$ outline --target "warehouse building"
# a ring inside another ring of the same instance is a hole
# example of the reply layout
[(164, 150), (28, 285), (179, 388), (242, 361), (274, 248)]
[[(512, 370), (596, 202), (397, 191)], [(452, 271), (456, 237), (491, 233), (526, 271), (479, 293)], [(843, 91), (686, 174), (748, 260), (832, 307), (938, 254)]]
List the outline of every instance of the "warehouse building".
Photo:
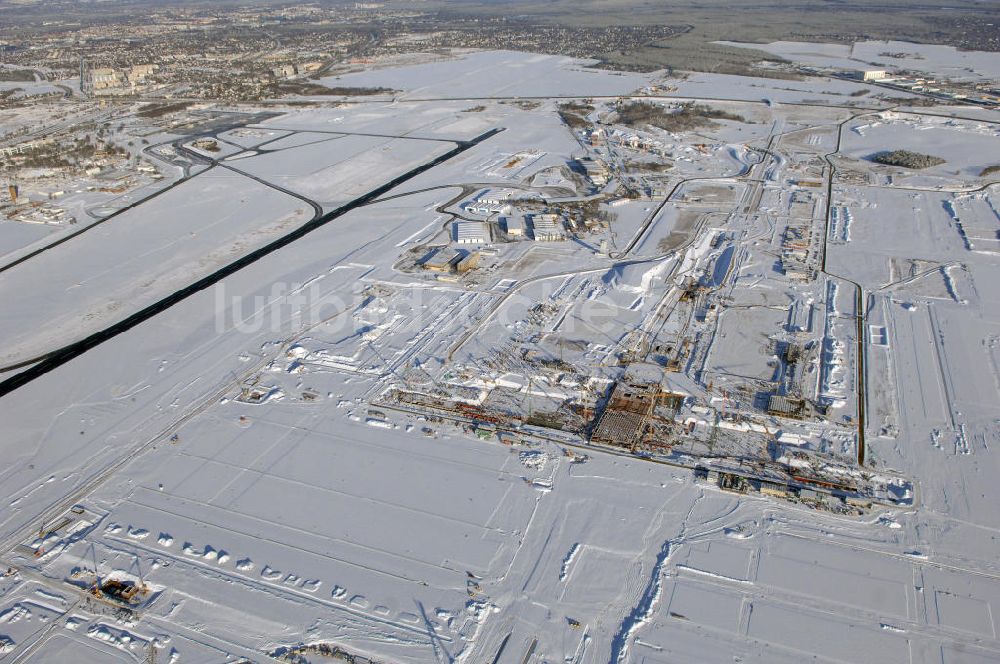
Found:
[(531, 217), (533, 237), (537, 241), (560, 241), (566, 239), (561, 216), (554, 214), (536, 214)]
[(519, 215), (511, 215), (502, 218), (503, 225), (508, 236), (520, 238), (524, 236), (525, 232), (525, 224), (523, 216)]
[(459, 244), (484, 244), (490, 241), (490, 237), (489, 229), (486, 224), (482, 222), (470, 221), (457, 221), (454, 226), (454, 240)]
[(438, 249), (423, 261), (421, 264), (424, 269), (434, 272), (438, 272), (445, 273), (450, 272), (455, 263), (462, 259), (462, 255), (459, 251), (452, 249)]
[(464, 274), (477, 268), (480, 260), (480, 253), (477, 251), (472, 251), (460, 259), (455, 265), (456, 271), (460, 274)]
[(865, 81), (876, 81), (888, 78), (888, 74), (886, 70), (863, 70), (858, 72), (858, 77)]
[(475, 214), (487, 215), (506, 212), (510, 210), (510, 205), (515, 196), (515, 192), (508, 190), (501, 189), (497, 190), (487, 190), (482, 193), (473, 201), (462, 206), (469, 212)]
[(477, 201), (483, 205), (492, 207), (497, 209), (510, 204), (515, 196), (516, 192), (504, 189), (499, 189), (495, 190), (488, 190), (484, 192), (478, 197)]
[(581, 158), (576, 161), (580, 168), (593, 183), (596, 187), (602, 187), (607, 184), (610, 178), (610, 172), (606, 165), (601, 161), (590, 158)]

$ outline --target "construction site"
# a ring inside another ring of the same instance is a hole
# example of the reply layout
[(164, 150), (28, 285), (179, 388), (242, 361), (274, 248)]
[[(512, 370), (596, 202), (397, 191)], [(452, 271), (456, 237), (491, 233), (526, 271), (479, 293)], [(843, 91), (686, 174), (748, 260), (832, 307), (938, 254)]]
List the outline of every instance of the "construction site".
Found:
[[(997, 203), (974, 146), (997, 140), (995, 127), (977, 118), (937, 115), (884, 100), (864, 82), (610, 73), (558, 56), (479, 51), (396, 63), (325, 80), (385, 92), (363, 99), (198, 109), (171, 100), (162, 116), (111, 121), (117, 144), (149, 140), (138, 156), (175, 183), (148, 194), (91, 192), (74, 229), (5, 223), (4, 232), (53, 231), (47, 244), (27, 237), (3, 270), (1, 415), (9, 422), (1, 480), (8, 507), (0, 517), (0, 655), (19, 661), (126, 661), (447, 662), (479, 664), (730, 662), (877, 661), (889, 664), (954, 664), (996, 660), (994, 513), (980, 508), (991, 494), (1000, 337), (988, 313), (996, 307)], [(41, 198), (20, 166), (5, 203), (35, 210), (82, 200), (84, 193)], [(910, 171), (868, 157), (906, 147), (947, 161)], [(113, 178), (123, 154), (105, 154), (111, 168), (87, 178)], [(971, 660), (938, 655), (976, 650), (988, 656)]]

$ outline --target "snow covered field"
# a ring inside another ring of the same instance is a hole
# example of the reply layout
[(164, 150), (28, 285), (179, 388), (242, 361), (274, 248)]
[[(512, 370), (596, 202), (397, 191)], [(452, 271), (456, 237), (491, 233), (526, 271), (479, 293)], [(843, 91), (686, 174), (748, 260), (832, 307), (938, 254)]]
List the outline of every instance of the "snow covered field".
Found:
[(940, 165), (907, 173), (895, 173), (894, 183), (903, 186), (953, 188), (971, 188), (982, 184), (981, 174), (985, 168), (994, 164), (1000, 151), (1000, 129), (995, 124), (965, 120), (952, 120), (941, 118), (927, 118), (911, 115), (890, 113), (883, 116), (865, 116), (851, 123), (849, 131), (845, 132), (840, 154), (846, 157), (861, 160), (883, 151), (890, 151), (904, 145), (912, 151), (934, 155), (946, 161)]
[(649, 83), (645, 75), (603, 71), (588, 68), (585, 63), (563, 56), (524, 53), (505, 51), (485, 51), (463, 54), (454, 59), (321, 79), (322, 83), (332, 87), (355, 86), (380, 87), (404, 91), (402, 99), (455, 98), (491, 98), (585, 96), (602, 96), (628, 94)]
[[(217, 134), (228, 146), (210, 169), (103, 225), (0, 273), (4, 365), (39, 355), (100, 329), (304, 224), (317, 213), (363, 197), (366, 202), (45, 372), (0, 395), (0, 498), (0, 661), (166, 661), (323, 661), (322, 648), (380, 664), (457, 662), (473, 664), (745, 662), (983, 663), (1000, 660), (1000, 566), (996, 555), (1000, 358), (997, 186), (975, 173), (986, 162), (961, 146), (993, 141), (1000, 117), (959, 126), (920, 114), (852, 119), (848, 84), (818, 80), (789, 82), (699, 74), (679, 83), (678, 96), (726, 97), (743, 117), (682, 133), (616, 124), (614, 100), (595, 101), (585, 128), (572, 130), (559, 120), (557, 95), (626, 95), (660, 77), (595, 71), (563, 57), (472, 52), (454, 60), (347, 75), (327, 84), (392, 86), (408, 101), (297, 108)], [(866, 161), (869, 151), (901, 148), (940, 153), (950, 163), (917, 174), (889, 172)], [(459, 243), (453, 225), (471, 218), (483, 226), (483, 238)], [(503, 129), (422, 172), (413, 171), (492, 129)], [(467, 204), (493, 198), (504, 212), (473, 214)], [(820, 106), (769, 105), (760, 100), (823, 100)]]
[(733, 46), (746, 46), (765, 51), (795, 61), (821, 66), (841, 67), (847, 69), (862, 69), (878, 66), (920, 71), (930, 75), (959, 78), (973, 76), (996, 79), (1000, 74), (1000, 66), (994, 53), (961, 50), (948, 46), (895, 41), (862, 41), (850, 45), (785, 41), (779, 41), (768, 44), (744, 44), (737, 42), (719, 42)]
[(0, 324), (5, 344), (1, 363), (5, 366), (32, 358), (83, 337), (151, 303), (202, 275), (312, 217), (313, 210), (306, 204), (239, 175), (224, 171), (202, 175), (96, 229), (4, 272), (0, 285), (0, 296), (8, 306)]

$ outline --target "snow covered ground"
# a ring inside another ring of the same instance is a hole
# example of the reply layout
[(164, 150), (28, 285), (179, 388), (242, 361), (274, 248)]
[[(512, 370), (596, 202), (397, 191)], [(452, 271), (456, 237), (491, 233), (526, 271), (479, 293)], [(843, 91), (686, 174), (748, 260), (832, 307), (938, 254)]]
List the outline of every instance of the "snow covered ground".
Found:
[[(993, 121), (959, 127), (918, 115), (886, 119), (860, 133), (842, 94), (825, 95), (823, 106), (770, 107), (760, 99), (813, 99), (829, 84), (693, 76), (677, 94), (732, 97), (746, 118), (678, 134), (606, 123), (601, 141), (560, 123), (555, 98), (525, 106), (523, 96), (626, 94), (657, 77), (592, 71), (563, 57), (476, 53), (455, 60), (342, 76), (335, 85), (381, 85), (404, 91), (409, 100), (299, 109), (217, 135), (231, 146), (211, 169), (95, 229), (0, 274), (4, 363), (38, 355), (111, 323), (311, 219), (314, 202), (325, 210), (359, 197), (493, 128), (500, 131), (42, 374), (0, 396), (0, 498), (0, 658), (15, 661), (177, 661), (321, 661), (324, 647), (383, 664), (410, 662), (486, 664), (732, 662), (982, 663), (1000, 660), (1000, 569), (996, 554), (997, 398), (1000, 394), (996, 190), (948, 140), (992, 140)], [(564, 240), (509, 233), (488, 214), (488, 240), (469, 246), (452, 240), (465, 201), (506, 189), (528, 216), (559, 209)], [(615, 445), (587, 440), (616, 383), (625, 423), (647, 380), (656, 381), (641, 440)], [(865, 161), (866, 149), (938, 149), (950, 164), (923, 175), (887, 173)], [(586, 155), (607, 162), (611, 184), (597, 186), (573, 164)], [(709, 470), (754, 479), (760, 490), (720, 489)], [(663, 192), (625, 197), (617, 186), (641, 180), (662, 182)], [(818, 408), (792, 418), (767, 400), (774, 394)], [(431, 261), (449, 250), (476, 264), (465, 273)], [(674, 164), (660, 173), (635, 164), (661, 159)], [(630, 147), (629, 132), (646, 134), (648, 147)], [(596, 103), (594, 114), (610, 117), (610, 100)]]
[(852, 44), (833, 44), (787, 41), (780, 41), (767, 44), (745, 44), (737, 42), (719, 42), (733, 46), (745, 46), (766, 51), (790, 60), (818, 66), (837, 67), (851, 70), (878, 67), (896, 68), (922, 72), (927, 74), (953, 78), (980, 77), (988, 79), (1000, 77), (1000, 66), (994, 53), (961, 50), (948, 46), (895, 41), (865, 41)]
[(649, 77), (644, 75), (605, 71), (588, 68), (586, 63), (563, 56), (501, 51), (477, 51), (460, 55), (456, 58), (437, 62), (370, 71), (323, 79), (319, 82), (332, 87), (358, 86), (386, 88), (403, 91), (402, 99), (426, 99), (435, 97), (472, 99), (492, 98), (582, 96), (602, 96), (628, 94), (648, 84)]
[(0, 324), (6, 342), (1, 363), (5, 366), (38, 356), (97, 331), (191, 282), (193, 276), (204, 275), (312, 217), (313, 210), (301, 201), (237, 174), (219, 170), (188, 181), (137, 209), (126, 212), (98, 228), (3, 272), (0, 291), (8, 309)]

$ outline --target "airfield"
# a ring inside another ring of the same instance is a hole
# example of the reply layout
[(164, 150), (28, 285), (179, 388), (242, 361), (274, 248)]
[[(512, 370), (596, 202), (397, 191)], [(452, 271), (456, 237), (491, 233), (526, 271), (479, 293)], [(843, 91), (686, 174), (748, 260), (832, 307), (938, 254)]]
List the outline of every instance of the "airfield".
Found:
[[(323, 85), (386, 87), (388, 94), (252, 108), (218, 105), (182, 111), (193, 128), (180, 133), (134, 115), (119, 121), (150, 140), (143, 156), (164, 173), (163, 190), (108, 217), (18, 240), (0, 260), (0, 418), (5, 424), (0, 453), (0, 660), (102, 662), (346, 661), (366, 664), (463, 663), (883, 662), (893, 664), (983, 664), (1000, 660), (1000, 515), (997, 401), (1000, 396), (1000, 173), (984, 174), (1000, 155), (1000, 113), (934, 105), (841, 79), (778, 80), (698, 73), (685, 77), (603, 71), (571, 58), (504, 52), (460, 52), (448, 58), (329, 77)], [(711, 120), (682, 132), (620, 121), (633, 103), (711, 109)], [(872, 154), (898, 149), (937, 155), (944, 162), (918, 171), (876, 163)]]

